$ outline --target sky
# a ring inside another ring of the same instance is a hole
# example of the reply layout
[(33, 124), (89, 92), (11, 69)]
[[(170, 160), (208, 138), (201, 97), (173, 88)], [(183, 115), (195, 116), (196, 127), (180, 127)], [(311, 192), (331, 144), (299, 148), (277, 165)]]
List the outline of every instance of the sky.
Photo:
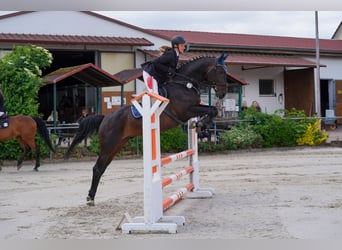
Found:
[[(298, 37), (312, 38), (316, 38), (315, 19), (315, 11), (95, 11), (98, 13), (142, 28), (155, 29), (165, 29), (195, 31), (216, 32), (246, 34)], [(318, 11), (318, 29), (319, 37), (323, 39), (330, 39), (333, 35), (342, 20), (342, 11)]]
[[(138, 27), (152, 29), (164, 29), (193, 31), (216, 32), (246, 34), (280, 36), (314, 38), (316, 37), (315, 20), (315, 11), (94, 11), (100, 14), (119, 20)], [(318, 28), (319, 38), (324, 39), (330, 39), (333, 35), (342, 20), (342, 11), (318, 11)], [(8, 13), (4, 11), (0, 11), (0, 15)]]

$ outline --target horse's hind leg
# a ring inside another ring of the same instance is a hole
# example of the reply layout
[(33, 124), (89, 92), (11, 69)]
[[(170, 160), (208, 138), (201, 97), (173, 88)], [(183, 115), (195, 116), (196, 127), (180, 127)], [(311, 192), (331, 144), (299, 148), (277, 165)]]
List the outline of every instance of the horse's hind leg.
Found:
[(93, 168), (93, 174), (92, 178), (91, 187), (88, 194), (87, 199), (87, 205), (92, 206), (94, 206), (95, 205), (94, 200), (95, 196), (98, 186), (99, 182), (101, 177), (105, 171), (107, 167), (110, 163), (113, 157), (114, 156), (100, 155), (95, 164)]
[(36, 150), (35, 148), (36, 158), (36, 163), (34, 169), (36, 171), (38, 171), (38, 169), (40, 166), (40, 147), (37, 145), (35, 146)]
[(29, 150), (31, 150), (35, 152), (36, 157), (35, 161), (36, 159), (35, 167), (33, 169), (34, 171), (38, 171), (38, 169), (40, 166), (40, 147), (36, 144), (35, 137), (29, 137), (25, 138), (25, 139), (29, 147)]

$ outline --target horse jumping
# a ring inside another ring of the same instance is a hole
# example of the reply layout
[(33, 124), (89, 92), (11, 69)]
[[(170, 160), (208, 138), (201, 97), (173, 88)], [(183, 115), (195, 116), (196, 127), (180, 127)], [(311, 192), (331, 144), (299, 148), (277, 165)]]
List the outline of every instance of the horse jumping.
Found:
[(18, 171), (22, 166), (22, 163), (27, 153), (31, 150), (35, 151), (36, 159), (34, 170), (37, 171), (40, 166), (40, 150), (39, 145), (36, 144), (35, 137), (38, 130), (39, 135), (40, 134), (51, 151), (55, 152), (52, 145), (49, 135), (48, 131), (43, 120), (37, 117), (31, 116), (19, 115), (14, 116), (9, 116), (9, 126), (5, 128), (0, 128), (0, 142), (8, 141), (13, 138), (17, 140), (23, 150), (23, 152), (17, 162), (17, 167)]
[[(216, 106), (202, 105), (200, 97), (200, 89), (206, 87), (214, 89), (218, 98), (222, 99), (228, 91), (227, 74), (227, 69), (224, 62), (227, 56), (223, 54), (219, 57), (201, 57), (195, 58), (180, 66), (175, 77), (171, 79), (160, 87), (159, 93), (164, 93), (164, 96), (168, 98), (170, 102), (160, 117), (160, 131), (164, 131), (185, 123), (191, 118), (196, 117), (203, 117), (203, 124), (209, 123), (218, 113)], [(91, 185), (87, 198), (87, 205), (94, 205), (94, 199), (100, 179), (113, 158), (130, 138), (142, 135), (142, 118), (135, 118), (131, 111), (131, 105), (127, 105), (105, 116), (89, 116), (82, 121), (75, 138), (66, 153), (64, 159), (68, 158), (73, 148), (90, 134), (97, 132), (99, 137), (100, 152), (97, 160), (93, 168), (93, 173)]]

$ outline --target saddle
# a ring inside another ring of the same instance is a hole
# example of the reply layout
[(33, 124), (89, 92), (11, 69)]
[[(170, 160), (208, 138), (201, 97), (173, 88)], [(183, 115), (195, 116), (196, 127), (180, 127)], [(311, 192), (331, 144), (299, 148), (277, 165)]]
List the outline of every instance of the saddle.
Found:
[(0, 117), (0, 128), (7, 128), (9, 125), (9, 117), (6, 113), (4, 114)]

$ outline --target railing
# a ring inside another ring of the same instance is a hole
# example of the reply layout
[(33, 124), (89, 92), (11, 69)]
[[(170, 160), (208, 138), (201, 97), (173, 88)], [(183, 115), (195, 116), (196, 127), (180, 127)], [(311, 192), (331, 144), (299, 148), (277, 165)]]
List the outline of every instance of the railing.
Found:
[[(67, 139), (67, 143), (69, 147), (72, 140), (72, 139), (75, 135), (76, 134), (79, 127), (79, 124), (77, 123), (63, 123), (56, 126), (55, 126), (52, 124), (46, 124), (46, 126), (48, 130), (50, 138), (52, 134), (55, 134), (58, 138), (57, 146), (60, 146), (63, 141), (63, 140)], [(50, 159), (52, 159), (52, 152), (50, 152)], [(87, 142), (85, 139), (85, 146)], [(56, 142), (53, 143), (56, 144)]]

